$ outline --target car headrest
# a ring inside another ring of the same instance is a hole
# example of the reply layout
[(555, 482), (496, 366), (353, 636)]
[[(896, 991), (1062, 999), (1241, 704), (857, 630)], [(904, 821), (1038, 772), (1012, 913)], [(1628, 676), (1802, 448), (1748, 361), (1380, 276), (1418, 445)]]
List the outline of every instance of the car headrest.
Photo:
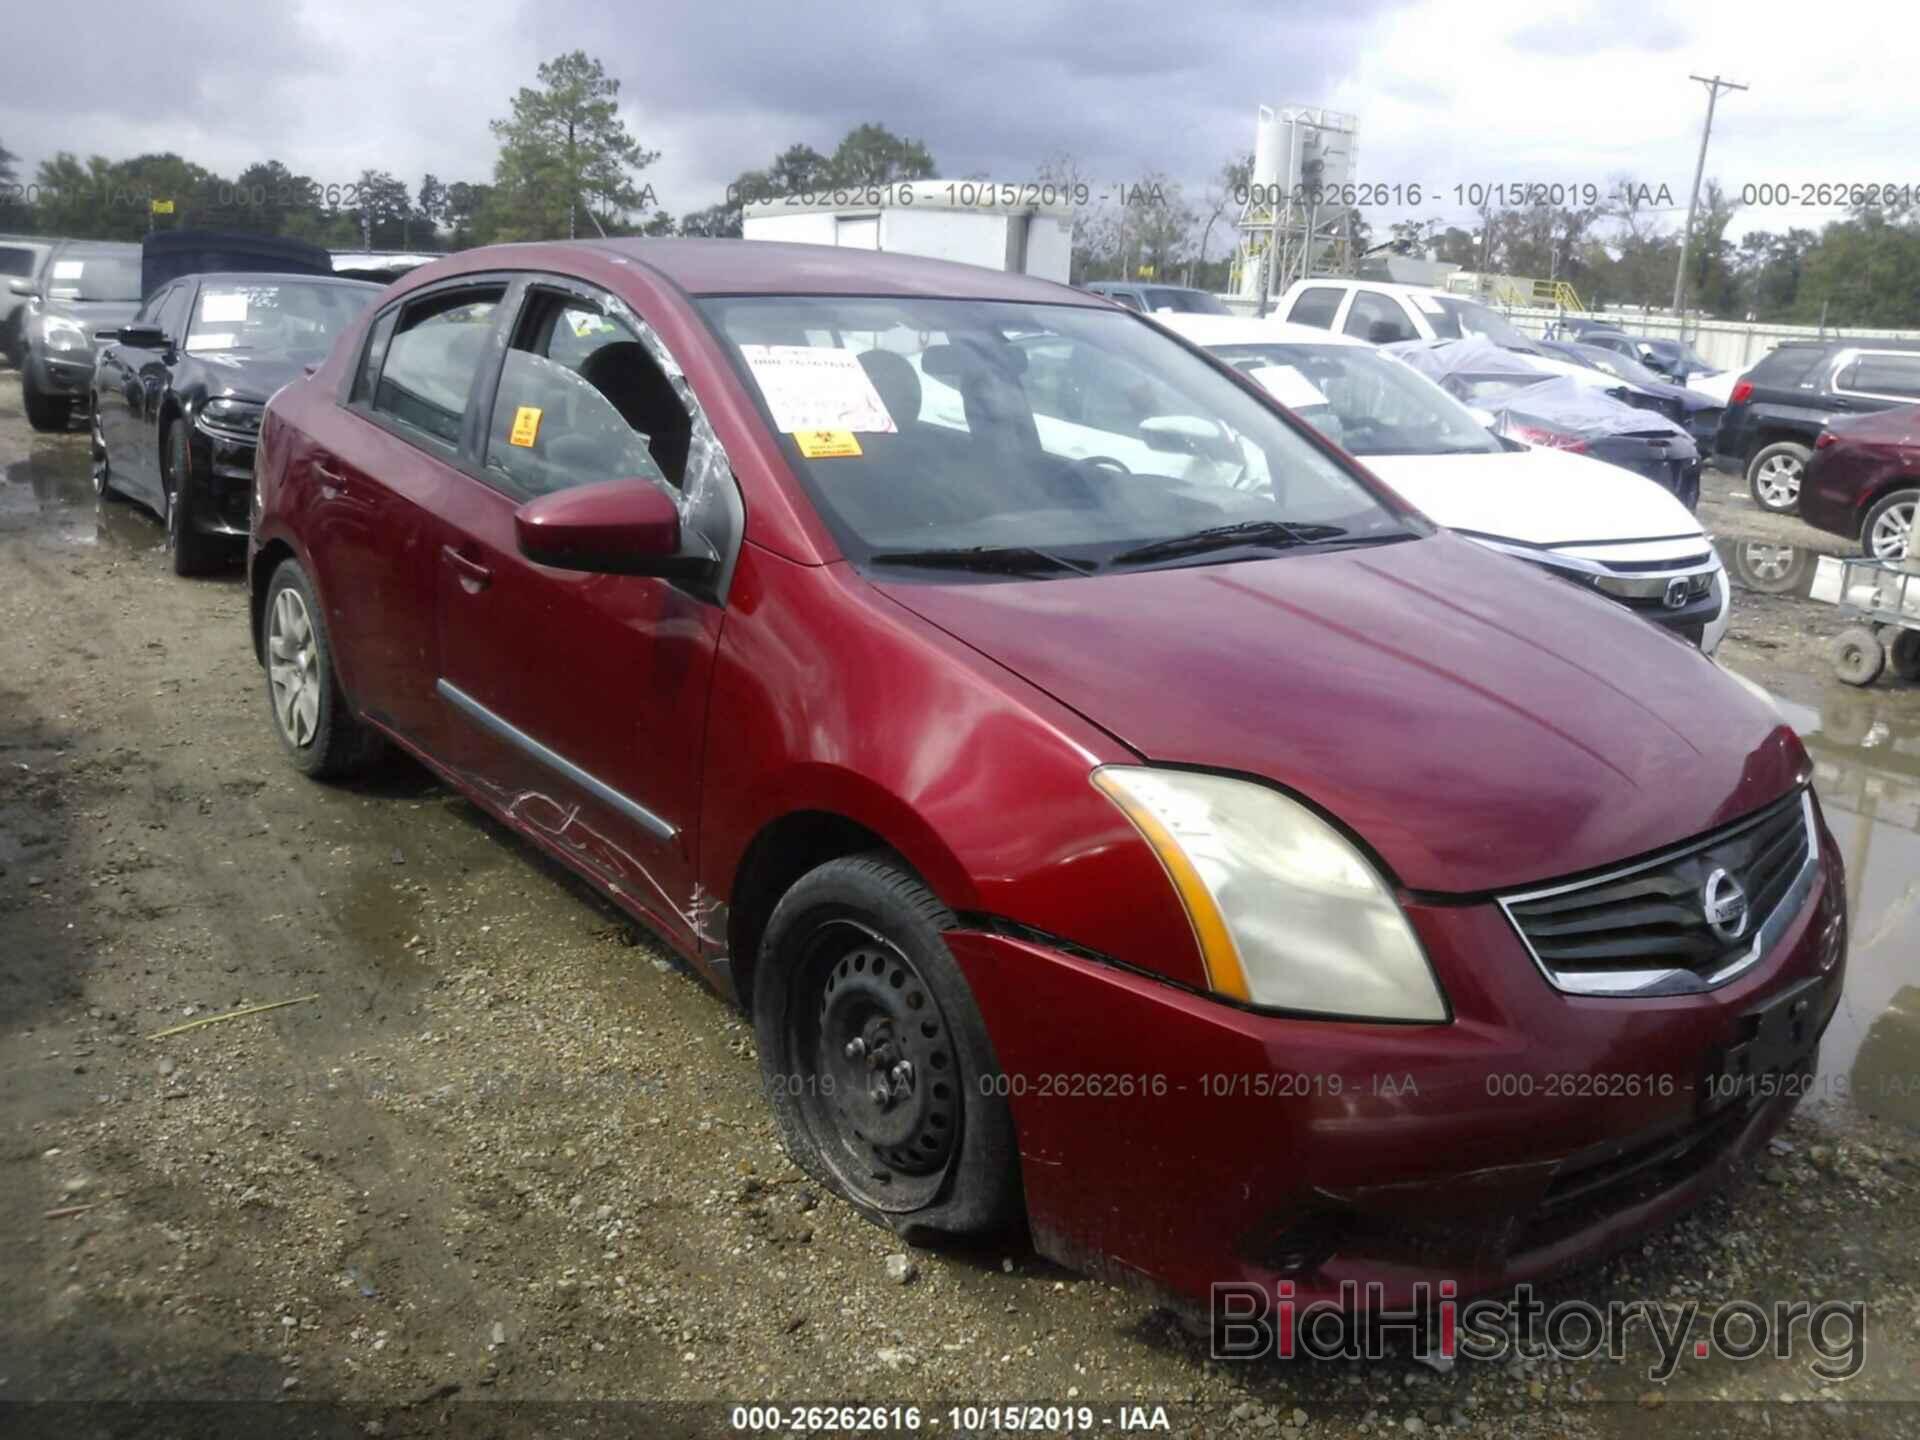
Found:
[(884, 349), (870, 349), (859, 354), (859, 361), (897, 427), (917, 420), (921, 412), (923, 388), (912, 364), (901, 355)]

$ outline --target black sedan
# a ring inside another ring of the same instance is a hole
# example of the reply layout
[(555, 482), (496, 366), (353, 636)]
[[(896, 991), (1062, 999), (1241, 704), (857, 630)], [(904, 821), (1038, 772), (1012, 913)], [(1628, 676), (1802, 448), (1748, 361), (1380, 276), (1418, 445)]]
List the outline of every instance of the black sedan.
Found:
[(215, 273), (183, 276), (154, 291), (127, 325), (102, 334), (92, 388), (92, 463), (95, 491), (104, 496), (113, 491), (148, 504), (163, 518), (176, 573), (200, 574), (241, 555), (246, 534), (254, 449), (264, 404), (280, 386), (324, 360), (333, 341), (382, 290), (378, 285), (316, 276), (263, 273)]

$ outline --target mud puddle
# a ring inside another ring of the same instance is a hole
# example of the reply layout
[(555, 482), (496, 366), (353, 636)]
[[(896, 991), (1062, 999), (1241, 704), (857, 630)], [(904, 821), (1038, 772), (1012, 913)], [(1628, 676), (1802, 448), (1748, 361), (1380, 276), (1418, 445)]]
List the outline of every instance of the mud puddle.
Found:
[(31, 533), (55, 546), (106, 545), (130, 551), (154, 549), (164, 542), (158, 521), (142, 508), (117, 497), (103, 501), (93, 494), (85, 436), (76, 434), (65, 437), (48, 437), (36, 443), (27, 458), (7, 463), (0, 479), (0, 533)]
[(1826, 819), (1842, 850), (1848, 876), (1849, 968), (1841, 1007), (1822, 1045), (1816, 1098), (1920, 1130), (1920, 715), (1905, 692), (1851, 690), (1835, 685), (1817, 707), (1776, 698), (1780, 711), (1801, 736), (1816, 765), (1815, 784)]

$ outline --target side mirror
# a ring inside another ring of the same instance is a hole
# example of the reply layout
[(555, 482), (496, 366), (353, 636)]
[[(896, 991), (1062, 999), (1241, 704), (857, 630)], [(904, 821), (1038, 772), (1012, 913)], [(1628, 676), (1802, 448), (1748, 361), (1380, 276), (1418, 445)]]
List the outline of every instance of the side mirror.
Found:
[(16, 297), (31, 298), (37, 293), (31, 281), (24, 279), (14, 279), (9, 282), (9, 292)]
[(131, 348), (164, 349), (169, 345), (168, 337), (159, 326), (130, 324), (115, 330), (103, 330), (95, 332), (96, 341), (116, 340), (121, 344)]
[(709, 573), (717, 560), (710, 552), (684, 552), (678, 507), (657, 482), (643, 477), (608, 481), (562, 490), (530, 501), (515, 513), (516, 538), (522, 553), (536, 563), (558, 569), (610, 574), (695, 578)]

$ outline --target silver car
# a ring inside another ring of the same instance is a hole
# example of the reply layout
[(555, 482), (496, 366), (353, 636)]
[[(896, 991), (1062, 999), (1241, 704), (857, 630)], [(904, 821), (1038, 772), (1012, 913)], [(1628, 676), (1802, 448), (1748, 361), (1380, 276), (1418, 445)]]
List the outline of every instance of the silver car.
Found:
[(7, 287), (0, 291), (0, 353), (8, 364), (17, 368), (24, 357), (22, 326), (25, 316), (28, 296), (32, 293), (39, 270), (54, 242), (44, 238), (0, 236), (0, 286)]
[(25, 352), (21, 368), (24, 408), (35, 430), (56, 431), (67, 429), (75, 404), (86, 405), (93, 375), (96, 331), (117, 328), (132, 317), (140, 304), (142, 277), (141, 247), (130, 243), (66, 240), (57, 242), (41, 268), (38, 284), (27, 295), (23, 329)]

